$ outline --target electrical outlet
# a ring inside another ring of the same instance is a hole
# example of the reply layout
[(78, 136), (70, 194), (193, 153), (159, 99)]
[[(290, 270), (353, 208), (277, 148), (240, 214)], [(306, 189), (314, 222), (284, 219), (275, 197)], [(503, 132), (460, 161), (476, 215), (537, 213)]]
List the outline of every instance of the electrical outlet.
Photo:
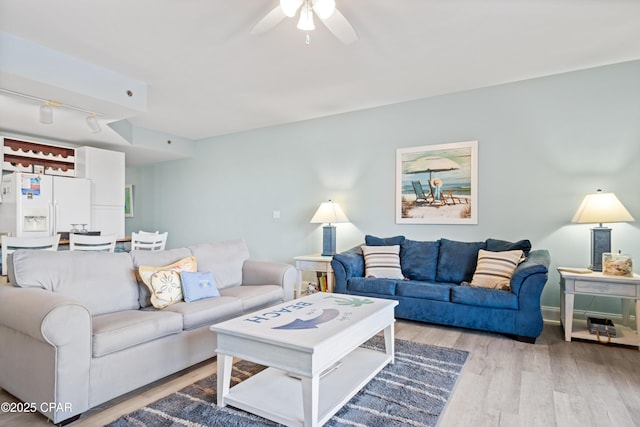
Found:
[(278, 210), (274, 210), (273, 213), (273, 219), (280, 219), (280, 211)]

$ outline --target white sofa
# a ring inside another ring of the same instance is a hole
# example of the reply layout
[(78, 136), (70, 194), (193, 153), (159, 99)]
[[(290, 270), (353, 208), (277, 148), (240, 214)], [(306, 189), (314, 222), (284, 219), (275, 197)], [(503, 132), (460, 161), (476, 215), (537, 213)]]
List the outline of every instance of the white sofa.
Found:
[[(141, 251), (122, 253), (17, 250), (9, 260), (9, 285), (0, 285), (0, 387), (36, 409), (55, 423), (72, 420), (90, 408), (216, 355), (216, 335), (209, 330), (210, 325), (241, 314), (292, 299), (297, 270), (287, 264), (252, 261), (244, 240), (234, 240), (155, 252)], [(179, 302), (160, 310), (150, 306), (148, 288), (137, 280), (135, 273), (140, 265), (165, 266), (189, 256), (196, 256), (198, 271), (212, 271), (222, 296), (190, 302)]]

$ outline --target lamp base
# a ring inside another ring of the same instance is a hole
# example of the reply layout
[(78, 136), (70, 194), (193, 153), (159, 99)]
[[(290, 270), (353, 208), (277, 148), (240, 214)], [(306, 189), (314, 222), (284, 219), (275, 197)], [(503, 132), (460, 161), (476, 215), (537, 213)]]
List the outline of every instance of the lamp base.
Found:
[(611, 252), (611, 228), (605, 227), (595, 227), (591, 229), (591, 263), (590, 270), (599, 272), (603, 270), (602, 265), (602, 254), (605, 252)]
[(325, 225), (323, 228), (323, 249), (322, 256), (331, 256), (335, 255), (336, 251), (336, 227), (331, 225)]

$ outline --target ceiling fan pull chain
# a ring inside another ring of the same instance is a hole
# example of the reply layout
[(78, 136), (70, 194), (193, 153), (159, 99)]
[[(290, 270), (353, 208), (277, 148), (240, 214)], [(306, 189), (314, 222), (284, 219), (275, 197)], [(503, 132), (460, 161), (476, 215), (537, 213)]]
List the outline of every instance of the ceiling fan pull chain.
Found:
[(308, 32), (307, 31), (306, 38), (306, 44), (309, 45), (310, 43), (310, 36)]

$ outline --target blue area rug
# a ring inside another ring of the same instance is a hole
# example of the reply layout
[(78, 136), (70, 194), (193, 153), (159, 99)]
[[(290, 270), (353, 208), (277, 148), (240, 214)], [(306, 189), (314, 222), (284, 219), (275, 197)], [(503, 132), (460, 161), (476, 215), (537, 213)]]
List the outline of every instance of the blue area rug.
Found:
[[(402, 340), (395, 340), (395, 364), (387, 366), (324, 425), (329, 426), (435, 426), (452, 393), (468, 355), (466, 351), (438, 347)], [(126, 415), (111, 423), (109, 427), (206, 426), (242, 427), (251, 426), (277, 426), (273, 422), (231, 407), (220, 408), (216, 406), (216, 375), (212, 375), (148, 406)], [(265, 367), (241, 360), (233, 366), (232, 386), (261, 371)], [(363, 345), (369, 348), (384, 348), (383, 338), (376, 336)]]

